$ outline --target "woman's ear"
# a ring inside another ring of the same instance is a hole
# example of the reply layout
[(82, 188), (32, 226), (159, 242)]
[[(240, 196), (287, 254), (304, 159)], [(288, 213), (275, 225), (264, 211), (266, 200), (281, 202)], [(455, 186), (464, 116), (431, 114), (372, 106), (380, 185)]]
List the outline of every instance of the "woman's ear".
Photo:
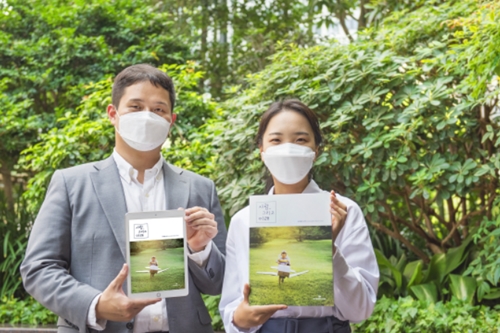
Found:
[(316, 153), (314, 160), (315, 161), (319, 156), (320, 152), (320, 148), (318, 145), (315, 150), (315, 155)]
[(264, 161), (262, 155), (263, 149), (262, 145), (260, 145), (259, 148), (260, 155), (261, 161), (265, 162)]

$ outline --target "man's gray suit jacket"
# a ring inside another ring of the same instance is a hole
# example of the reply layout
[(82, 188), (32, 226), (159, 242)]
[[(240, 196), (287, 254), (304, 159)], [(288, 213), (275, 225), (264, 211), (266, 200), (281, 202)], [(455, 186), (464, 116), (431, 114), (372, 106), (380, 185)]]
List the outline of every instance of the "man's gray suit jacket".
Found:
[[(43, 204), (35, 221), (30, 237), (25, 258), (21, 266), (21, 273), (26, 290), (43, 305), (58, 315), (58, 332), (89, 332), (86, 323), (89, 308), (93, 299), (104, 290), (117, 275), (125, 262), (125, 226), (126, 202), (115, 160), (111, 157), (99, 162), (86, 164), (63, 170), (59, 170), (54, 173)], [(213, 213), (218, 224), (218, 232), (206, 265), (201, 267), (189, 259), (189, 296), (166, 299), (169, 328), (172, 333), (195, 333), (212, 332), (211, 319), (199, 293), (220, 294), (224, 275), (226, 230), (223, 216), (213, 181), (164, 162), (163, 169), (167, 209), (187, 208), (197, 206), (206, 208)], [(133, 323), (108, 321), (105, 332), (133, 332)]]

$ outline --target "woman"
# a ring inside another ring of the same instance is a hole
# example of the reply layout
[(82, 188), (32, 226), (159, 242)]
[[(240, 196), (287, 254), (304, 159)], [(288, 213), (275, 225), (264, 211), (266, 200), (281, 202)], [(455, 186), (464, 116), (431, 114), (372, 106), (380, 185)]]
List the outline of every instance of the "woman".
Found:
[[(248, 301), (250, 290), (248, 283), (249, 259), (249, 224), (250, 212), (248, 206), (235, 214), (231, 221), (227, 239), (225, 276), (220, 307), (221, 313), (227, 333), (249, 332), (272, 333), (276, 332), (339, 333), (350, 332), (349, 322), (359, 322), (369, 317), (373, 311), (378, 286), (379, 272), (368, 230), (361, 210), (356, 202), (330, 191), (330, 210), (332, 217), (332, 226), (334, 281), (334, 295), (335, 303), (334, 307), (312, 306), (306, 307), (281, 305), (251, 306)], [(318, 156), (322, 138), (317, 117), (307, 106), (297, 100), (288, 100), (273, 103), (261, 118), (257, 137), (262, 159), (271, 173), (273, 185), (269, 191), (269, 195), (300, 193), (317, 193), (322, 191), (310, 176), (313, 162)]]

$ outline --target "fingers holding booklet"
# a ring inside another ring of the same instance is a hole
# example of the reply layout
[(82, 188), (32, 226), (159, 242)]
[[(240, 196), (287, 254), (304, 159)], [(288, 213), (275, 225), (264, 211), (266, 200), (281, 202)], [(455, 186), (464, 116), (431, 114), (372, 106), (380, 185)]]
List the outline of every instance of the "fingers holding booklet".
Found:
[(129, 270), (127, 264), (124, 264), (122, 269), (115, 279), (112, 281), (100, 297), (96, 307), (96, 315), (97, 319), (101, 319), (125, 322), (130, 320), (146, 306), (159, 302), (162, 298), (139, 299), (135, 300), (127, 297), (123, 290), (123, 284), (127, 277)]
[(249, 297), (251, 290), (249, 285), (245, 284), (243, 292), (244, 299), (239, 305), (236, 310), (234, 314), (233, 321), (236, 326), (243, 329), (246, 329), (260, 325), (266, 322), (276, 311), (285, 309), (288, 307), (282, 304), (278, 305), (266, 305), (254, 306), (250, 305), (249, 301)]

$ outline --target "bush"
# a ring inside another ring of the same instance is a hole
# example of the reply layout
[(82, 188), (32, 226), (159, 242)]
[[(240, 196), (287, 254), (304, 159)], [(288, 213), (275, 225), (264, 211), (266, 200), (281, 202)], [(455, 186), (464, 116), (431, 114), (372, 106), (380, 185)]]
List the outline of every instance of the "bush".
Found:
[(486, 306), (475, 306), (453, 299), (449, 302), (444, 303), (440, 302), (434, 304), (430, 302), (418, 301), (410, 297), (400, 298), (396, 300), (383, 297), (377, 303), (373, 314), (369, 319), (359, 324), (352, 325), (355, 332), (372, 332), (397, 333), (401, 332), (410, 333), (461, 333), (465, 332), (486, 333), (500, 332), (500, 305), (494, 308), (490, 308)]
[[(223, 105), (223, 119), (212, 126), (222, 134), (214, 137), (218, 154), (217, 182), (222, 202), (231, 214), (245, 206), (249, 195), (262, 192), (265, 169), (253, 142), (260, 117), (272, 101), (296, 96), (317, 111), (326, 141), (322, 153), (316, 161), (314, 179), (325, 189), (334, 189), (358, 202), (371, 226), (402, 243), (405, 249), (428, 264), (433, 254), (441, 254), (461, 245), (483, 216), (492, 217), (493, 202), (499, 193), (500, 146), (498, 118), (494, 117), (498, 105), (499, 85), (491, 85), (487, 96), (471, 97), (477, 86), (468, 80), (471, 70), (467, 66), (467, 60), (456, 56), (455, 47), (466, 41), (471, 33), (468, 29), (478, 24), (477, 16), (489, 14), (489, 9), (472, 0), (462, 1), (435, 1), (412, 12), (394, 12), (377, 31), (364, 31), (358, 40), (348, 45), (333, 44), (308, 48), (287, 46), (273, 56), (272, 64), (249, 78), (249, 88), (235, 93), (234, 97)], [(495, 15), (485, 22), (500, 29), (500, 20)], [(490, 81), (495, 78), (494, 73), (482, 73)], [(476, 58), (476, 62), (489, 61), (489, 58)], [(487, 46), (496, 40), (486, 40)], [(451, 24), (458, 19), (461, 25)]]
[(30, 297), (24, 300), (3, 296), (0, 305), (0, 323), (36, 325), (56, 324), (57, 316), (37, 302), (37, 301)]

